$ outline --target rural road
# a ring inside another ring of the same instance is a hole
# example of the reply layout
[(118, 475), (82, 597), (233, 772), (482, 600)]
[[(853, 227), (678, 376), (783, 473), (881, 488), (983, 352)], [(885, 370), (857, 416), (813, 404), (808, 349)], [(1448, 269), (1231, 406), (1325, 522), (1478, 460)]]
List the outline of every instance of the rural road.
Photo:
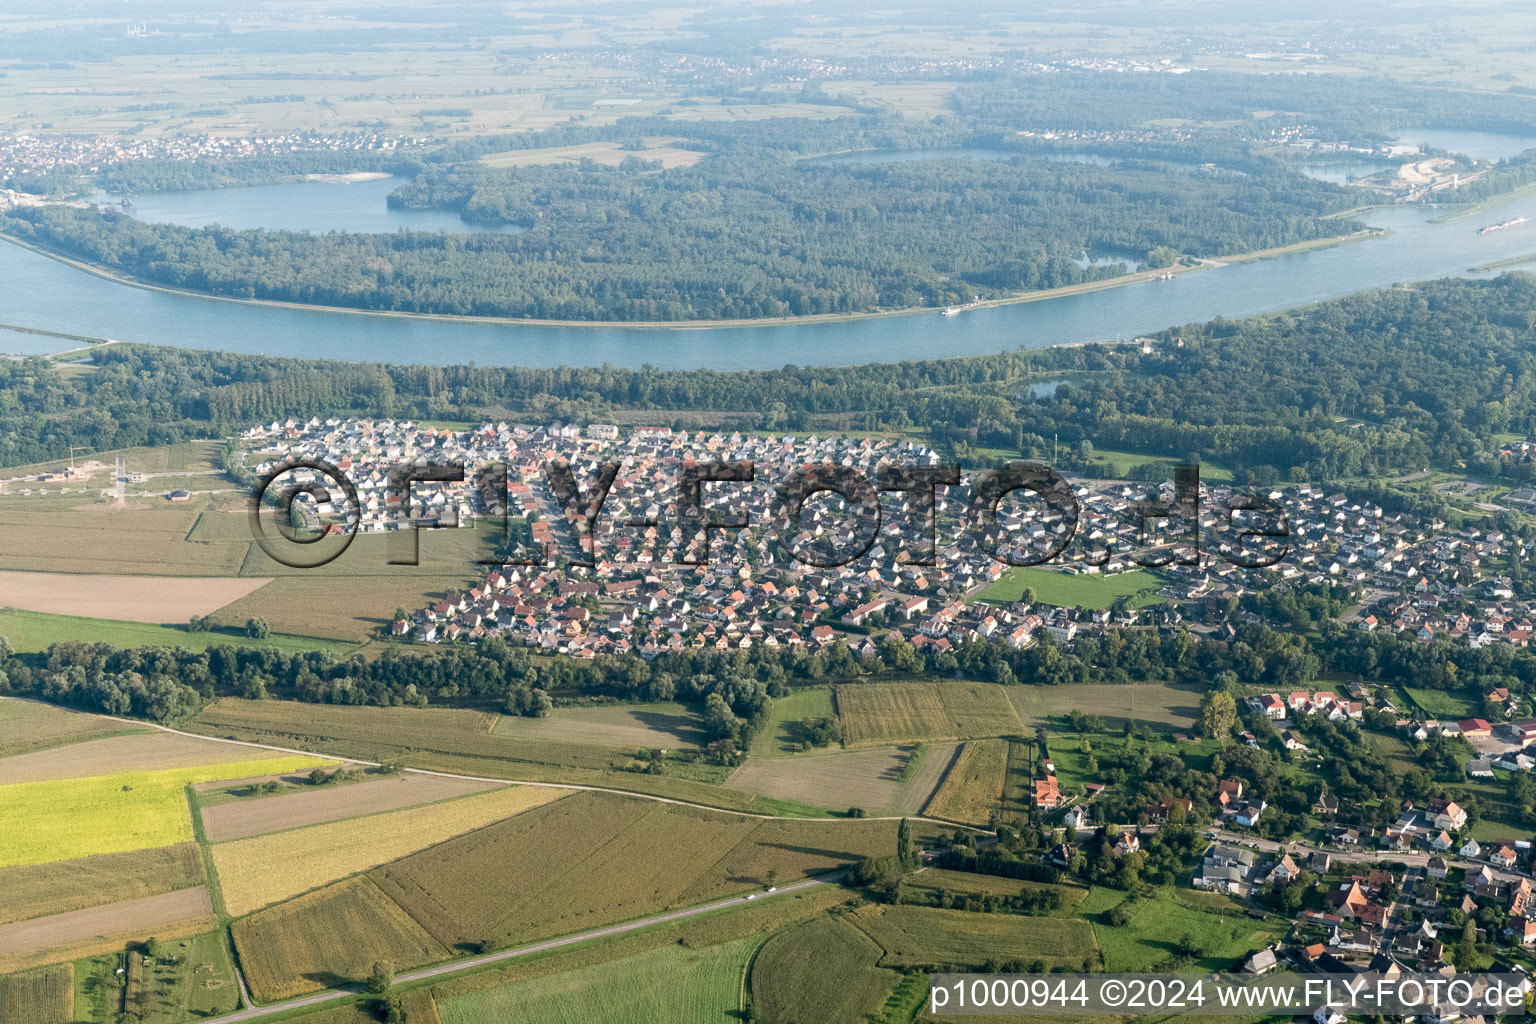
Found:
[[(749, 897), (737, 896), (704, 905), (665, 913), (621, 924), (609, 926), (550, 940), (403, 973), (396, 976), (396, 984), (417, 982), (449, 975), (592, 940), (599, 939), (737, 906), (746, 902)], [(287, 1013), (365, 991), (363, 984), (336, 988), (276, 1003), (253, 1007), (210, 1019), (221, 1022), (247, 1021)], [(845, 872), (837, 873), (781, 886), (772, 892), (760, 891), (752, 899), (770, 899), (813, 887), (840, 882)]]

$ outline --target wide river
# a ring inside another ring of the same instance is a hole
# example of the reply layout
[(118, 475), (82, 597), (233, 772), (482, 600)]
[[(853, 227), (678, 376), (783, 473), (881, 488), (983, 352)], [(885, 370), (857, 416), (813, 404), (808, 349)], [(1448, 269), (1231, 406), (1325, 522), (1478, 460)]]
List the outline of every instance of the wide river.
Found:
[[(1512, 257), (1536, 255), (1536, 194), (1460, 220), (1431, 224), (1440, 211), (1421, 207), (1372, 210), (1362, 219), (1392, 232), (1389, 236), (1087, 293), (973, 310), (948, 318), (931, 311), (910, 315), (812, 324), (788, 322), (768, 326), (709, 329), (573, 327), (440, 321), (258, 306), (136, 288), (99, 278), (15, 245), (0, 243), (0, 322), (76, 335), (272, 355), (402, 363), (464, 363), (537, 366), (611, 364), (628, 367), (745, 369), (800, 365), (832, 365), (965, 355), (1125, 337), (1219, 316), (1238, 317), (1293, 307), (1398, 283), (1469, 274), (1472, 267)], [(239, 188), (139, 197), (135, 216), (188, 224), (393, 230), (403, 226), (464, 230), (451, 216), (388, 211), (383, 204), (392, 180), (350, 184), (305, 183), (265, 188)], [(0, 352), (40, 353), (72, 347), (58, 338), (0, 329)], [(1477, 135), (1477, 155), (1485, 158), (1517, 152), (1536, 141)], [(1479, 226), (1520, 216), (1530, 223), (1482, 236)], [(1458, 141), (1438, 132), (1437, 145)]]

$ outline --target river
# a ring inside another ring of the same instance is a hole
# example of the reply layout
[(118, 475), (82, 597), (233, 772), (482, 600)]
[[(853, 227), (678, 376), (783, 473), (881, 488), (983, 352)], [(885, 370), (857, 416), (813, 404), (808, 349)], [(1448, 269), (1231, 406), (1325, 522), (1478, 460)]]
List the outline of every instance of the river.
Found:
[[(1304, 305), (1372, 288), (1448, 276), (1469, 276), (1469, 267), (1536, 252), (1536, 198), (1533, 194), (1459, 221), (1430, 223), (1440, 211), (1418, 207), (1371, 210), (1362, 219), (1392, 235), (1250, 263), (1206, 269), (1164, 281), (1144, 281), (1087, 293), (965, 311), (951, 318), (932, 312), (866, 319), (717, 329), (517, 325), (371, 316), (244, 304), (137, 288), (102, 279), (15, 245), (0, 244), (0, 322), (77, 335), (270, 355), (403, 363), (549, 366), (610, 364), (632, 367), (743, 369), (801, 365), (834, 365), (980, 354), (1017, 348), (1113, 339), (1221, 316), (1238, 317)], [(207, 209), (208, 195), (195, 197), (204, 214), (233, 227), (245, 215), (266, 226), (276, 226), (261, 210), (273, 207), (262, 189), (221, 189), (219, 209)], [(41, 354), (76, 347), (66, 339), (0, 330), (0, 351)], [(364, 187), (386, 194), (389, 181), (346, 185), (307, 183), (297, 186), (333, 211)], [(1519, 216), (1531, 219), (1526, 225), (1480, 236), (1478, 226)], [(1503, 139), (1501, 155), (1516, 152), (1532, 141)], [(189, 211), (161, 209), (171, 214), (192, 221)], [(142, 216), (151, 208), (146, 198), (134, 210)], [(357, 222), (299, 221), (353, 227)], [(192, 200), (157, 196), (157, 204)]]

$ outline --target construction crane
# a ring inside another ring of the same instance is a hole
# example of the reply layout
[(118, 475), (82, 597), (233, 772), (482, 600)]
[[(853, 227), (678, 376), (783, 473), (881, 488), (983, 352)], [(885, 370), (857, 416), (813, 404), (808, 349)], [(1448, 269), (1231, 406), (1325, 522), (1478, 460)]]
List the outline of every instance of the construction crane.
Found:
[(93, 450), (87, 446), (70, 446), (70, 461), (71, 459), (70, 472), (72, 476), (75, 471), (75, 453), (78, 451), (88, 451)]

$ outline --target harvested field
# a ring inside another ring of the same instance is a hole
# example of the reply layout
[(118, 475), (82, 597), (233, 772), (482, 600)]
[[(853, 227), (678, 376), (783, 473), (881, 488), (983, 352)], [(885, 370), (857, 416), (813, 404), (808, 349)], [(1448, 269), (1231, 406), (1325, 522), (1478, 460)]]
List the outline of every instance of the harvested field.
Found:
[(440, 804), (380, 814), (353, 821), (336, 822), (214, 845), (211, 852), (229, 913), (239, 915), (288, 898), (346, 876), (378, 866), (566, 796), (566, 791), (529, 787), (510, 787)]
[(125, 772), (166, 770), (236, 762), (253, 763), (293, 757), (279, 752), (154, 731), (86, 740), (61, 749), (57, 748), (0, 759), (0, 786), (26, 782), (93, 777)]
[(146, 728), (98, 716), (19, 699), (0, 699), (0, 758), (8, 758), (25, 753), (117, 733), (146, 732)]
[(0, 867), (35, 864), (184, 843), (194, 839), (185, 786), (212, 779), (245, 777), (268, 768), (289, 770), (333, 763), (317, 758), (294, 756), (155, 771), (128, 772), (77, 779), (57, 779), (0, 786), (0, 816), (10, 831), (0, 847)]
[(986, 826), (994, 812), (999, 812), (1007, 772), (1010, 741), (1002, 739), (987, 739), (966, 742), (924, 811), (925, 816), (967, 824)]
[[(532, 937), (522, 932), (512, 933), (512, 918), (528, 907), (538, 913), (555, 914), (567, 908), (552, 907), (544, 894), (561, 879), (574, 872), (648, 814), (670, 807), (606, 794), (583, 792), (390, 864), (372, 874), (380, 887), (445, 944), (482, 938)], [(577, 906), (609, 894), (586, 893)], [(640, 863), (640, 868), (657, 871), (660, 865)]]
[(45, 613), (153, 623), (183, 624), (193, 616), (210, 614), (264, 586), (270, 580), (258, 578), (206, 578), (118, 575), (92, 575), (0, 570), (0, 591), (4, 591), (6, 606)]
[(703, 903), (757, 885), (767, 884), (771, 871), (780, 884), (845, 866), (864, 857), (891, 855), (895, 852), (896, 821), (820, 821), (777, 819), (762, 821), (755, 830), (681, 894), (681, 904)]
[(888, 683), (844, 684), (836, 687), (836, 702), (847, 746), (937, 738), (964, 739), (1015, 735), (1023, 728), (1004, 688), (996, 684), (971, 682), (943, 682), (939, 683)]
[(886, 951), (880, 966), (911, 967), (938, 964), (972, 965), (978, 969), (989, 959), (1043, 960), (1050, 966), (1081, 967), (1084, 957), (1096, 954), (1097, 946), (1091, 924), (1076, 918), (1027, 917), (1008, 914), (980, 914), (933, 908), (868, 904), (849, 916), (852, 921)]
[(498, 943), (526, 941), (714, 899), (768, 883), (770, 877), (781, 883), (894, 849), (895, 822), (826, 822), (752, 819), (598, 793), (582, 793), (393, 863), (371, 873), (381, 888), (446, 945), (488, 939)]
[(1128, 719), (1180, 729), (1190, 728), (1198, 716), (1200, 691), (1196, 688), (1158, 684), (1086, 684), (1059, 686), (1022, 685), (1007, 687), (1006, 692), (1022, 721), (1030, 725), (1046, 725), (1051, 718), (1066, 715), (1073, 710), (1104, 717), (1108, 725), (1115, 726)]
[(39, 865), (0, 868), (0, 925), (38, 917), (156, 895), (204, 884), (204, 867), (198, 848), (192, 842), (152, 849), (106, 854)]
[(496, 788), (496, 784), (416, 774), (402, 774), (397, 776), (352, 784), (297, 791), (269, 797), (251, 797), (203, 808), (201, 812), (205, 834), (210, 842), (222, 842), (441, 801)]
[(116, 936), (147, 936), (157, 929), (170, 928), (189, 922), (205, 922), (212, 926), (212, 906), (208, 888), (199, 886), (159, 895), (41, 917), (0, 926), (0, 963), (13, 956), (50, 949), (71, 947), (85, 941)]
[(726, 780), (727, 787), (773, 798), (841, 811), (856, 806), (874, 813), (919, 814), (954, 750), (952, 744), (939, 744), (929, 752), (912, 779), (903, 783), (899, 777), (912, 752), (912, 746), (884, 747), (804, 755), (792, 758), (750, 759)]
[(0, 976), (0, 1021), (22, 1024), (70, 1024), (75, 1020), (74, 1007), (74, 971), (71, 962), (14, 974)]
[(838, 917), (824, 917), (775, 935), (763, 947), (752, 964), (751, 981), (754, 1008), (763, 1021), (802, 1024), (843, 1024), (848, 1021), (862, 1021), (877, 1010), (901, 977), (894, 971), (876, 966), (884, 950), (860, 930)]
[[(331, 706), (282, 701), (246, 701), (227, 697), (207, 707), (186, 728), (211, 735), (329, 752), (379, 761), (409, 758), (412, 753), (429, 752), (488, 759), (606, 769), (614, 759), (614, 750), (584, 742), (571, 742), (491, 732), (498, 715), (465, 710)], [(455, 769), (466, 774), (481, 774), (468, 765)]]
[(610, 746), (631, 751), (641, 748), (701, 747), (706, 740), (697, 712), (683, 704), (668, 703), (590, 707), (559, 708), (546, 718), (503, 716), (495, 723), (494, 735), (510, 739)]
[(233, 923), (230, 929), (253, 996), (262, 1002), (364, 980), (375, 961), (388, 961), (397, 971), (448, 957), (451, 952), (428, 934), (364, 876), (336, 884)]

